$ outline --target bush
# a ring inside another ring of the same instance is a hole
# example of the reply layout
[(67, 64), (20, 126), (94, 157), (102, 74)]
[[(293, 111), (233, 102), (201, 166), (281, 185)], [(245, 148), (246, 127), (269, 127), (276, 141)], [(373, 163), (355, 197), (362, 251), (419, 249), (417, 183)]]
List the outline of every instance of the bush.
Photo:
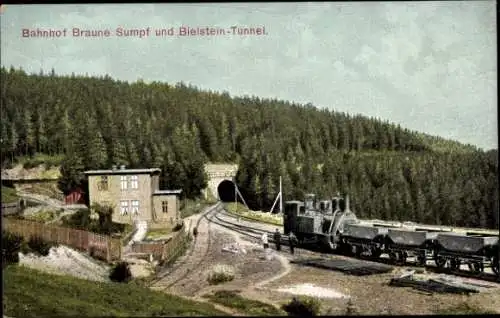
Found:
[(193, 232), (193, 236), (196, 237), (198, 233), (197, 227), (194, 227)]
[(21, 251), (23, 240), (22, 236), (8, 232), (2, 230), (2, 263), (4, 269), (8, 265), (18, 263), (19, 261), (19, 252)]
[(182, 221), (181, 223), (177, 223), (174, 227), (172, 231), (175, 232), (180, 230), (181, 228), (182, 230), (183, 225)]
[(28, 244), (29, 249), (36, 254), (43, 256), (47, 256), (49, 254), (50, 250), (52, 247), (58, 245), (51, 242), (46, 241), (42, 238), (37, 236), (31, 236), (29, 240), (27, 246)]
[(291, 302), (282, 306), (282, 309), (287, 312), (291, 316), (296, 316), (300, 317), (305, 316), (316, 316), (320, 313), (321, 305), (316, 299), (308, 297), (302, 297), (300, 298), (294, 297)]
[(208, 276), (208, 280), (209, 284), (214, 285), (220, 284), (226, 282), (231, 281), (234, 279), (235, 275), (234, 267), (228, 265), (224, 265), (218, 264), (219, 265), (215, 265), (211, 272), (210, 272)]
[(129, 264), (126, 262), (118, 262), (112, 269), (109, 277), (111, 281), (116, 282), (125, 283), (129, 282), (132, 278), (132, 274), (130, 270)]

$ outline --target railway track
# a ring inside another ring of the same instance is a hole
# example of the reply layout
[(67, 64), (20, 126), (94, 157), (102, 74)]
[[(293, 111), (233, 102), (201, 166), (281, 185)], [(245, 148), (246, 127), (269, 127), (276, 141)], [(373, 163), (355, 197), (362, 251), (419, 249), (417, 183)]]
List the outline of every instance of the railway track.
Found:
[[(277, 227), (270, 225), (268, 226), (253, 220), (245, 219), (245, 225), (237, 222), (236, 217), (224, 211), (221, 211), (215, 215), (212, 221), (218, 225), (234, 231), (241, 234), (246, 237), (260, 243), (260, 238), (264, 232), (268, 233), (270, 243), (274, 243), (272, 236), (273, 232), (262, 228), (265, 227)], [(473, 278), (493, 282), (498, 282), (499, 278), (495, 274), (486, 272), (480, 273), (474, 273), (464, 270), (453, 270), (446, 268), (439, 268), (431, 261), (424, 266), (420, 266), (411, 262), (399, 263), (393, 263), (389, 258), (381, 258), (375, 259), (368, 257), (362, 256), (354, 259), (357, 259), (397, 266), (403, 266), (416, 269), (424, 267), (428, 271), (469, 278)], [(303, 256), (320, 257), (330, 258), (334, 255), (339, 255), (332, 253), (325, 253), (318, 250), (311, 246), (306, 248), (300, 247), (295, 249)], [(281, 245), (289, 245), (288, 236), (282, 234), (282, 240)], [(228, 221), (231, 217), (235, 221)], [(345, 257), (355, 258), (349, 256), (341, 255)], [(250, 225), (249, 223), (254, 223)]]
[[(169, 289), (187, 279), (189, 274), (195, 271), (204, 265), (204, 262), (210, 250), (211, 238), (210, 232), (212, 224), (225, 228), (241, 235), (244, 239), (257, 244), (261, 244), (261, 237), (263, 233), (267, 233), (269, 237), (269, 242), (274, 244), (273, 233), (272, 229), (276, 228), (276, 226), (264, 224), (250, 219), (240, 220), (225, 211), (223, 205), (219, 202), (218, 204), (210, 208), (201, 215), (194, 226), (200, 230), (202, 222), (207, 222), (204, 235), (200, 236), (200, 234), (194, 237), (192, 246), (186, 255), (185, 255), (175, 264), (159, 275), (151, 284), (152, 287), (164, 290)], [(424, 267), (427, 271), (483, 280), (497, 283), (498, 279), (494, 274), (485, 273), (477, 274), (461, 270), (455, 270), (441, 269), (432, 264), (428, 264)], [(326, 253), (316, 248), (312, 245), (304, 247), (297, 247), (296, 252), (300, 257), (325, 258), (330, 258), (338, 256), (345, 257), (345, 255), (340, 255), (332, 253)], [(356, 258), (347, 256), (347, 257), (372, 262), (381, 263), (395, 266), (402, 265), (409, 268), (416, 269), (423, 267), (411, 263), (395, 264), (386, 258), (375, 259), (367, 257), (360, 257)], [(288, 247), (289, 243), (288, 236), (282, 234), (281, 244)], [(294, 258), (284, 250), (283, 254), (288, 258)]]
[[(158, 275), (151, 283), (152, 287), (165, 290), (170, 288), (187, 278), (189, 274), (202, 266), (203, 262), (209, 251), (211, 242), (210, 227), (211, 219), (223, 206), (219, 203), (211, 207), (200, 216), (195, 224), (195, 228), (199, 229), (202, 221), (207, 221), (206, 235), (196, 235), (193, 239), (192, 245), (187, 254), (183, 256), (179, 262)], [(200, 236), (201, 237), (205, 238), (206, 242), (201, 242)], [(195, 263), (191, 263), (193, 259), (195, 259)]]

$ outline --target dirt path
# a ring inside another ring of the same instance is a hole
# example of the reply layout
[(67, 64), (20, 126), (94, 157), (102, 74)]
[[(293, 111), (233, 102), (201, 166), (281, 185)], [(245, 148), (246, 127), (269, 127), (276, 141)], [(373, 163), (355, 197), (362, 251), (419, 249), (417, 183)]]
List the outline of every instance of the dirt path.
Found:
[[(216, 212), (209, 212), (204, 217), (204, 212), (185, 219), (188, 229), (191, 222), (191, 229), (195, 227), (198, 220), (203, 217), (198, 225), (198, 233), (195, 244), (193, 244), (183, 257), (179, 258), (172, 267), (160, 275), (160, 279), (153, 284), (150, 288), (163, 291), (198, 301), (211, 302), (201, 296), (223, 289), (239, 290), (242, 295), (249, 295), (249, 298), (273, 305), (264, 297), (260, 297), (258, 290), (262, 289), (264, 285), (286, 276), (292, 269), (287, 258), (273, 251), (274, 259), (265, 261), (263, 251), (261, 246), (244, 239), (237, 233), (231, 230), (210, 222), (210, 220)], [(205, 272), (212, 266), (220, 262), (233, 265), (238, 268), (239, 274), (233, 281), (219, 285), (209, 285), (205, 278)], [(222, 251), (223, 246), (236, 244), (249, 252), (234, 254)], [(237, 311), (216, 305), (223, 311), (236, 316), (241, 316)]]
[[(274, 258), (278, 259), (281, 265), (281, 271), (278, 273), (266, 279), (258, 281), (242, 288), (238, 288), (242, 297), (274, 306), (278, 308), (278, 304), (270, 301), (266, 294), (261, 292), (267, 288), (265, 286), (286, 276), (292, 271), (292, 268), (288, 258), (273, 250), (272, 253)], [(223, 227), (216, 225), (212, 226), (219, 231), (232, 235), (236, 242), (240, 246), (260, 248), (260, 245), (246, 240), (244, 236), (240, 236), (240, 234)], [(207, 294), (210, 290), (206, 290), (202, 291)]]
[[(276, 257), (280, 262), (283, 269), (281, 272), (269, 278), (255, 283), (245, 288), (242, 292), (246, 290), (255, 288), (259, 289), (266, 285), (287, 275), (290, 273), (291, 269), (290, 263), (288, 259), (282, 255), (278, 254), (276, 251), (272, 251), (274, 257)], [(217, 225), (213, 225), (214, 229), (232, 235), (238, 245), (250, 247), (259, 247), (259, 245), (248, 241), (243, 239), (240, 234), (223, 227)]]

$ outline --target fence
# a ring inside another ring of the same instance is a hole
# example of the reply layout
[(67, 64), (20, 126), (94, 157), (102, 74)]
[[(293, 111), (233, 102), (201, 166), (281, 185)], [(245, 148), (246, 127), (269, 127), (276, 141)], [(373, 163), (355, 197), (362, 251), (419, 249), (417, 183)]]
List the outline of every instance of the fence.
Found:
[(2, 215), (11, 215), (18, 214), (21, 210), (21, 206), (20, 201), (16, 201), (18, 202), (8, 203), (2, 203), (1, 205), (1, 209)]
[[(162, 242), (157, 242), (145, 243), (147, 242), (136, 243), (132, 245), (132, 250), (134, 253), (145, 254), (152, 254), (154, 259), (166, 262), (170, 261), (179, 255), (187, 243), (190, 237), (191, 231), (191, 224), (186, 231), (186, 225), (184, 222), (182, 228), (172, 236), (169, 240)], [(219, 202), (219, 203), (211, 207), (205, 214), (211, 211), (218, 210), (220, 211), (224, 206)], [(198, 223), (201, 221), (202, 217), (200, 217)]]
[(86, 251), (91, 255), (109, 262), (121, 259), (122, 249), (121, 240), (117, 238), (113, 238), (109, 236), (94, 233), (81, 230), (44, 224), (33, 221), (2, 218), (2, 229), (23, 236), (26, 240), (33, 236), (37, 236), (43, 238), (44, 240), (71, 247), (81, 251)]
[(183, 224), (182, 228), (175, 232), (173, 236), (168, 239), (168, 240), (160, 242), (146, 242), (134, 243), (131, 248), (133, 253), (146, 254), (151, 254), (155, 260), (163, 261), (167, 262), (176, 257), (182, 250), (187, 242), (189, 238), (189, 232), (185, 232), (185, 225)]

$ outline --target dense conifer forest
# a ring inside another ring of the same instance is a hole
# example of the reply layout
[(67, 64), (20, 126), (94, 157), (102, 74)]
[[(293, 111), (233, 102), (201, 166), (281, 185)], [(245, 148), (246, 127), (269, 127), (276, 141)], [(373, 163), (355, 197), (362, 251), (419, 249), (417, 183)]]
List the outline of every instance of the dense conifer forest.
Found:
[(339, 192), (350, 194), (352, 207), (359, 217), (418, 221), (427, 223), (490, 228), (498, 227), (498, 173), (497, 150), (485, 152), (472, 146), (416, 132), (381, 120), (277, 100), (263, 99), (256, 97), (232, 97), (227, 93), (204, 91), (182, 83), (174, 85), (162, 83), (122, 82), (109, 77), (57, 76), (53, 71), (49, 74), (27, 74), (21, 70), (1, 68), (1, 139), (3, 168), (22, 158), (42, 154), (50, 156), (64, 155), (61, 165), (61, 189), (66, 192), (85, 181), (81, 172), (87, 169), (108, 168), (113, 164), (124, 164), (130, 167), (162, 167), (162, 188), (183, 188), (187, 198), (199, 196), (207, 181), (202, 166), (207, 162), (235, 162), (240, 164), (236, 182), (251, 208), (269, 210), (277, 194), (279, 176), (283, 177), (283, 195), (285, 200), (302, 198), (305, 192), (315, 192), (322, 198)]

